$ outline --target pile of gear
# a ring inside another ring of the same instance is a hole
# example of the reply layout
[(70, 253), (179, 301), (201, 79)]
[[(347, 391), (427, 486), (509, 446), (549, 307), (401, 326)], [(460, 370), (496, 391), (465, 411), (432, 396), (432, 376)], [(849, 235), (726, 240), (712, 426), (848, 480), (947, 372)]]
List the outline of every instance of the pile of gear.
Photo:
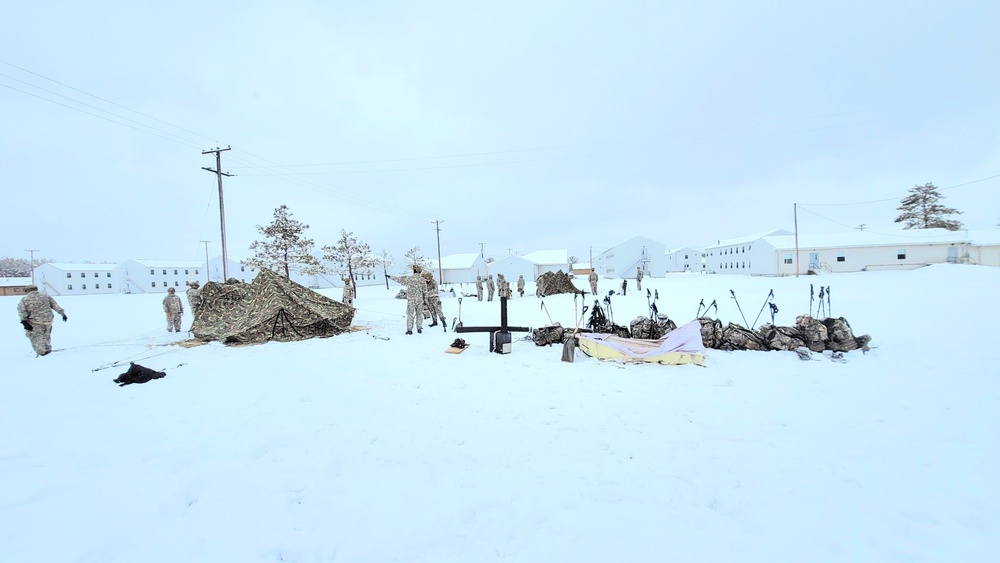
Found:
[(726, 350), (771, 350), (790, 351), (804, 346), (815, 353), (827, 350), (838, 352), (845, 352), (858, 349), (869, 351), (870, 335), (855, 336), (847, 320), (843, 317), (835, 318), (816, 319), (806, 314), (796, 318), (795, 326), (785, 327), (766, 324), (754, 331), (733, 323), (723, 327), (721, 321), (705, 317), (700, 318), (703, 342), (707, 348)]
[(538, 285), (538, 294), (542, 296), (547, 296), (565, 293), (581, 293), (581, 290), (574, 286), (569, 275), (560, 270), (556, 272), (544, 272), (536, 281)]
[[(869, 351), (870, 335), (855, 336), (847, 320), (842, 317), (819, 319), (805, 315), (797, 317), (795, 326), (787, 327), (765, 324), (755, 331), (733, 323), (724, 327), (721, 321), (707, 317), (699, 318), (703, 343), (706, 348), (722, 350), (791, 351), (804, 347), (814, 352), (846, 352), (859, 349)], [(625, 338), (659, 340), (677, 328), (676, 323), (663, 314), (657, 314), (655, 320), (648, 317), (638, 317), (631, 322), (629, 328), (623, 327), (602, 319), (604, 315), (592, 313), (591, 323), (581, 331), (616, 335)], [(556, 324), (534, 329), (531, 338), (536, 345), (542, 346), (565, 342), (574, 332)]]

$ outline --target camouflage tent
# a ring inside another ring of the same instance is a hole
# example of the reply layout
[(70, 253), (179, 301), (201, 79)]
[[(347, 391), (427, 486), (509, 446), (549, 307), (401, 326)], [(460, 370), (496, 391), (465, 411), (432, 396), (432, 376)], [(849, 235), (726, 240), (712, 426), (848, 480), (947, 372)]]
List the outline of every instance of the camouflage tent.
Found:
[(574, 286), (569, 275), (560, 270), (556, 272), (544, 272), (537, 281), (540, 289), (539, 295), (546, 296), (564, 293), (581, 293), (581, 291)]
[(272, 340), (283, 341), (301, 340), (316, 337), (327, 337), (348, 331), (353, 319), (353, 308), (315, 292), (266, 269), (262, 269), (252, 283), (246, 284), (231, 280), (223, 284), (207, 282), (201, 290), (202, 303), (192, 326), (194, 337), (204, 341), (219, 341), (225, 344), (261, 343)]

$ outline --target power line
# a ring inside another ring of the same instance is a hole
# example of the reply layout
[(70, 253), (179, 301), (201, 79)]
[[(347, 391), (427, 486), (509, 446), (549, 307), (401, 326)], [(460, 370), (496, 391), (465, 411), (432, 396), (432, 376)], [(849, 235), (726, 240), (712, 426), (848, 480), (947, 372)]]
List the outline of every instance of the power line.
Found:
[(64, 87), (81, 93), (112, 105), (175, 128), (179, 130), (187, 132), (212, 142), (218, 144), (218, 140), (212, 139), (198, 133), (173, 124), (130, 108), (77, 88), (16, 65), (0, 59), (0, 62), (7, 65), (32, 75), (39, 77)]
[[(891, 201), (898, 201), (907, 196), (903, 195), (898, 197), (858, 202), (821, 204), (819, 203), (798, 204), (800, 207), (804, 205), (829, 207), (836, 206), (864, 205), (874, 203), (881, 203)], [(1000, 178), (1000, 174), (991, 176), (951, 186), (937, 189), (940, 191), (950, 190), (993, 179)]]

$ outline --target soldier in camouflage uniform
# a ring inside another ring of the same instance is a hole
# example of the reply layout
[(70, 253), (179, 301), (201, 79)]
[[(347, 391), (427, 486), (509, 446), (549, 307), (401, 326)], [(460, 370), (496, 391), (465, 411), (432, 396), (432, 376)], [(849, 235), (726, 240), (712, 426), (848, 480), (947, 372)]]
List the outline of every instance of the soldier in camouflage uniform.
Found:
[(483, 299), (483, 284), (481, 276), (477, 275), (475, 284), (477, 295), (477, 300), (481, 302)]
[(541, 275), (536, 278), (536, 297), (545, 297), (544, 285), (543, 281), (545, 276)]
[(385, 276), (388, 278), (402, 285), (406, 288), (407, 300), (406, 323), (406, 334), (411, 336), (414, 320), (416, 320), (417, 332), (422, 334), (422, 323), (423, 319), (422, 310), (424, 304), (427, 284), (425, 278), (421, 275), (423, 271), (422, 267), (418, 265), (413, 265), (413, 275), (407, 276)]
[(486, 281), (487, 297), (487, 301), (491, 302), (493, 299), (495, 290), (495, 286), (492, 274), (489, 274)]
[(202, 302), (202, 298), (200, 292), (200, 284), (198, 281), (194, 281), (189, 284), (189, 288), (186, 292), (187, 298), (193, 317), (197, 318), (198, 310)]
[(355, 290), (353, 280), (348, 276), (343, 276), (342, 280), (344, 284), (342, 295), (342, 303), (349, 306), (353, 307), (353, 302), (355, 295)]
[(21, 324), (24, 328), (34, 350), (39, 357), (51, 353), (51, 338), (52, 324), (54, 319), (53, 310), (60, 314), (64, 323), (68, 318), (64, 311), (51, 296), (38, 292), (38, 286), (30, 285), (25, 288), (27, 294), (19, 302), (17, 308)]
[(517, 282), (517, 290), (519, 294), (520, 297), (523, 297), (524, 293), (525, 281), (523, 277), (523, 275), (519, 275)]
[(168, 332), (181, 332), (181, 323), (183, 312), (183, 305), (181, 299), (175, 294), (175, 289), (171, 287), (167, 289), (168, 294), (163, 301), (163, 309), (166, 315), (167, 321), (167, 328)]
[(637, 267), (636, 272), (636, 286), (638, 291), (641, 291), (641, 282), (643, 278), (643, 273), (640, 267)]
[(434, 277), (432, 272), (426, 271), (422, 274), (426, 282), (426, 306), (429, 311), (432, 322), (429, 326), (437, 326), (439, 319), (443, 327), (444, 331), (447, 332), (447, 323), (446, 318), (443, 312), (443, 307), (439, 292), (438, 285)]
[(498, 298), (509, 298), (508, 287), (505, 277), (501, 274), (497, 274), (496, 285), (497, 283), (497, 294)]
[(593, 295), (597, 295), (597, 291), (598, 275), (595, 271), (592, 270), (588, 277)]

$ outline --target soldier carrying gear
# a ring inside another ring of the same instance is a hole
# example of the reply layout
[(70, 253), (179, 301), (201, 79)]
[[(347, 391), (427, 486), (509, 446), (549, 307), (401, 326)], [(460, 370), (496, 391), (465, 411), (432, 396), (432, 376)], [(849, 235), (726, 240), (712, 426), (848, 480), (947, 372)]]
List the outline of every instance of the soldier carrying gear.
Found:
[(643, 278), (643, 273), (640, 267), (636, 267), (636, 284), (637, 290), (641, 290), (641, 282)]
[(163, 300), (163, 309), (167, 318), (167, 328), (168, 332), (181, 332), (181, 323), (183, 312), (183, 305), (181, 300), (175, 293), (175, 289), (171, 287), (167, 291), (168, 295)]
[(524, 293), (525, 281), (523, 275), (519, 275), (517, 282), (517, 290), (519, 294), (520, 297), (523, 297)]
[(592, 270), (588, 277), (593, 295), (597, 295), (597, 291), (598, 275), (596, 271)]
[(492, 274), (489, 274), (486, 281), (487, 297), (487, 301), (492, 302), (495, 290), (495, 286)]
[(51, 339), (52, 323), (54, 319), (53, 310), (59, 313), (64, 322), (68, 320), (66, 313), (51, 296), (38, 292), (37, 285), (30, 285), (25, 288), (26, 294), (19, 302), (17, 308), (20, 320), (36, 354), (43, 356), (51, 352)]
[(477, 296), (477, 300), (481, 302), (483, 299), (483, 283), (481, 275), (477, 275), (475, 284)]

